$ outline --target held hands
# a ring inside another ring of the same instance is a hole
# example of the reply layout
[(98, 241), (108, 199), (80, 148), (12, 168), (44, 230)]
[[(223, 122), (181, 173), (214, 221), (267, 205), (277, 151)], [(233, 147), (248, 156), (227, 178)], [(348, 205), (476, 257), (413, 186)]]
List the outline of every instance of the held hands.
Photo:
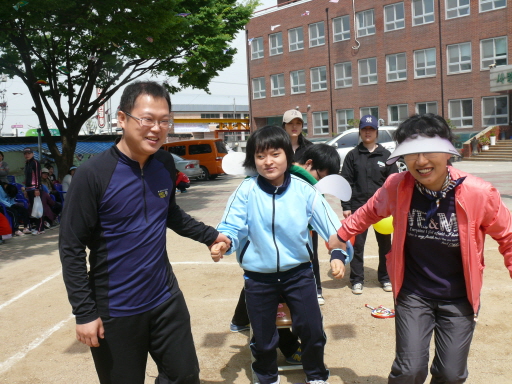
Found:
[(102, 339), (104, 338), (104, 329), (101, 317), (91, 322), (84, 324), (76, 324), (76, 336), (77, 340), (91, 347), (99, 347), (98, 337)]
[(222, 241), (217, 243), (216, 243), (212, 246), (210, 250), (213, 261), (216, 262), (220, 261), (225, 253), (229, 249), (229, 245), (226, 242)]
[(349, 217), (352, 213), (352, 211), (350, 210), (345, 210), (347, 211), (343, 211), (343, 215), (345, 219)]
[(335, 279), (340, 279), (344, 277), (345, 270), (345, 266), (343, 262), (341, 260), (337, 259), (332, 259), (331, 264), (332, 274)]

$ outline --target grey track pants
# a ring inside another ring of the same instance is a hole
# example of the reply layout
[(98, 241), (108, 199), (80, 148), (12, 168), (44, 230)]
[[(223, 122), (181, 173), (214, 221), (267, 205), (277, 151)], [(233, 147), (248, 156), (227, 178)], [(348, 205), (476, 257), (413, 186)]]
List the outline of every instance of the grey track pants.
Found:
[(397, 299), (396, 310), (396, 356), (388, 380), (388, 384), (420, 384), (424, 383), (428, 373), (429, 347), (433, 331), (435, 344), (435, 356), (432, 363), (431, 370), (432, 378), (430, 384), (455, 384), (464, 383), (468, 375), (467, 360), (475, 326), (474, 311), (467, 300), (454, 302), (440, 301), (425, 299), (413, 294), (401, 291)]

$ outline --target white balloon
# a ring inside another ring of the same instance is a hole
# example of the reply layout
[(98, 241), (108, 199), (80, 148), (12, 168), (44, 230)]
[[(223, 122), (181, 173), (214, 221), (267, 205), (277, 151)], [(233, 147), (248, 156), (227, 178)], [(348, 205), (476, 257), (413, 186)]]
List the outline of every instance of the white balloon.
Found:
[(245, 168), (242, 163), (245, 161), (246, 154), (242, 152), (231, 152), (222, 158), (222, 168), (225, 173), (231, 175), (241, 175), (252, 176), (257, 174), (256, 172)]
[(352, 191), (349, 183), (341, 176), (336, 174), (332, 174), (325, 177), (320, 180), (315, 186), (318, 191), (323, 194), (329, 194), (334, 196), (338, 198), (343, 201), (349, 201), (351, 197)]

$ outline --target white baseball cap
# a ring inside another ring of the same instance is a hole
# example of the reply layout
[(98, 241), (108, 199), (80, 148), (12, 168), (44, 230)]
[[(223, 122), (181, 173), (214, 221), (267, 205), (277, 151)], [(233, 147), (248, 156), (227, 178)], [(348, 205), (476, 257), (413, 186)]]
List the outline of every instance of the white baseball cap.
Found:
[(418, 134), (416, 134), (406, 139), (397, 146), (386, 162), (386, 164), (390, 165), (394, 163), (402, 156), (410, 154), (423, 153), (446, 153), (457, 156), (460, 156), (460, 154), (450, 141), (437, 135), (430, 137)]
[(304, 123), (302, 115), (298, 110), (293, 109), (285, 112), (283, 116), (283, 123), (287, 123), (291, 122), (294, 118), (298, 118)]

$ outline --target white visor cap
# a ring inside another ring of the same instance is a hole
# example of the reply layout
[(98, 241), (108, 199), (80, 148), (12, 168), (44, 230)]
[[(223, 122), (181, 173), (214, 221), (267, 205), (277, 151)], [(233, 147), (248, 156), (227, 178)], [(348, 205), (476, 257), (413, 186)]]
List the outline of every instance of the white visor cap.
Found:
[(386, 162), (386, 164), (390, 165), (394, 163), (402, 156), (410, 154), (423, 153), (446, 153), (457, 156), (461, 155), (459, 153), (449, 140), (440, 137), (436, 135), (432, 137), (417, 134), (408, 138), (398, 145)]

